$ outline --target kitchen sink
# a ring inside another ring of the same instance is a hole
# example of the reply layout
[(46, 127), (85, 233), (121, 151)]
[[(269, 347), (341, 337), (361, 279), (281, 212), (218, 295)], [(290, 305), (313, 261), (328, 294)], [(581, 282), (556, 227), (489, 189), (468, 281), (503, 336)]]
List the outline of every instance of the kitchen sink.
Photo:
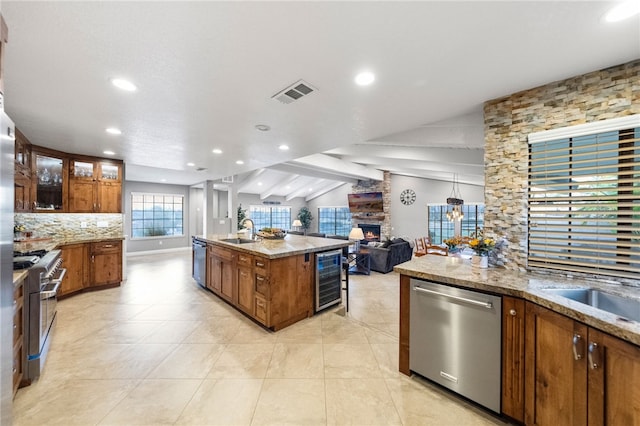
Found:
[(587, 288), (549, 288), (544, 290), (545, 292), (567, 298), (620, 316), (633, 321), (640, 322), (640, 300), (623, 297), (597, 289)]
[(256, 241), (251, 239), (237, 238), (229, 238), (227, 239), (221, 239), (220, 241), (229, 243), (238, 244), (255, 243)]

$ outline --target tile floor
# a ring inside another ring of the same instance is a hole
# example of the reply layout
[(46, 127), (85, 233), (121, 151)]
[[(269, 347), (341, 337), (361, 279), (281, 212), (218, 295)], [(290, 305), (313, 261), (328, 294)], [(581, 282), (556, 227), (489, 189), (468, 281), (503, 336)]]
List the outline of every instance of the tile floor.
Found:
[(484, 425), (504, 424), (501, 420), (417, 378), (409, 378), (397, 372), (398, 344), (398, 276), (393, 273), (351, 277), (350, 312), (343, 316), (340, 308), (334, 308), (275, 333), (264, 330), (210, 293), (199, 288), (191, 278), (191, 253), (130, 257), (127, 263), (127, 280), (118, 288), (83, 294), (61, 301), (58, 306), (58, 321), (44, 373), (33, 385), (19, 390), (14, 403), (14, 424), (19, 425), (157, 425), (161, 424), (202, 425)]

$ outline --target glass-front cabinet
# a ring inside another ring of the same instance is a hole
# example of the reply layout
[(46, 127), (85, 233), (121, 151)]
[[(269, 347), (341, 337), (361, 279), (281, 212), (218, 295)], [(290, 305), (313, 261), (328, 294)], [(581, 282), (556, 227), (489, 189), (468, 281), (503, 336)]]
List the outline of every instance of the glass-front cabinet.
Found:
[(66, 159), (60, 156), (52, 155), (45, 153), (41, 153), (34, 150), (33, 156), (35, 175), (31, 177), (35, 191), (34, 209), (38, 211), (63, 212), (67, 210), (65, 204), (66, 196)]
[(89, 158), (72, 158), (70, 162), (70, 182), (69, 211), (83, 213), (121, 213), (122, 162), (112, 162), (108, 160), (99, 160), (93, 161)]

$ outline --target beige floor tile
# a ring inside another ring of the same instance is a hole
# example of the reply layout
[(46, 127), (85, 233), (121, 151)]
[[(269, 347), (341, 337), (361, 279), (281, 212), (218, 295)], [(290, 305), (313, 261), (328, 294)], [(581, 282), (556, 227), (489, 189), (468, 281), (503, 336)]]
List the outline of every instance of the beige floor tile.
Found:
[(369, 343), (363, 326), (355, 322), (351, 321), (348, 318), (335, 315), (336, 319), (323, 319), (322, 326), (322, 335), (324, 344), (341, 343)]
[(200, 325), (200, 321), (161, 321), (155, 329), (140, 340), (140, 343), (182, 343), (190, 333), (191, 333)]
[(223, 425), (227, 426), (238, 425), (249, 425), (253, 416), (260, 392), (262, 387), (263, 379), (206, 379), (202, 384), (179, 418), (176, 424), (185, 425)]
[(308, 318), (292, 325), (281, 330), (276, 333), (276, 341), (279, 343), (322, 343), (322, 323), (321, 319), (314, 317)]
[(214, 364), (209, 373), (208, 378), (248, 378), (261, 379), (265, 377), (274, 349), (275, 344), (228, 344), (223, 352)]
[(323, 344), (295, 343), (276, 343), (271, 360), (266, 375), (267, 378), (324, 378)]
[(230, 343), (235, 335), (239, 332), (239, 328), (242, 323), (237, 317), (218, 317), (213, 321), (209, 321), (201, 320), (198, 324), (188, 336), (184, 339), (183, 343)]
[(383, 376), (384, 377), (396, 378), (401, 374), (399, 371), (399, 347), (398, 343), (376, 343), (370, 345)]
[(398, 412), (404, 425), (413, 425), (417, 426), (428, 425), (438, 426), (443, 425), (504, 425), (505, 423), (475, 407), (469, 405), (460, 399), (448, 394), (423, 380), (405, 377), (393, 379), (386, 379), (386, 383)]
[(265, 379), (262, 388), (251, 425), (303, 425), (326, 425), (325, 396), (325, 389), (323, 380), (319, 379)]
[(390, 394), (383, 379), (325, 379), (327, 402), (327, 425), (402, 425), (401, 421)]
[(231, 343), (275, 343), (277, 339), (276, 333), (270, 331), (263, 328), (252, 322), (246, 322), (238, 327), (237, 333), (231, 338)]
[(47, 393), (23, 391), (19, 392), (14, 402), (14, 426), (29, 425), (58, 424), (63, 425), (95, 425), (135, 387), (137, 381), (129, 380), (74, 380), (66, 382), (59, 382), (55, 389), (50, 389)]
[(154, 321), (119, 321), (111, 325), (105, 327), (93, 334), (88, 336), (83, 339), (83, 344), (115, 343), (128, 344), (137, 343), (160, 326), (162, 322)]
[(146, 378), (166, 378), (179, 379), (177, 378), (190, 379), (205, 378), (216, 361), (224, 350), (226, 346), (219, 344), (180, 344), (177, 348), (164, 359)]
[(176, 344), (137, 344), (133, 345), (123, 345), (120, 352), (109, 357), (101, 363), (91, 364), (91, 358), (88, 359), (88, 364), (85, 371), (79, 370), (86, 378), (103, 379), (134, 378), (144, 378), (166, 358), (175, 348)]
[(149, 425), (174, 424), (195, 393), (202, 381), (198, 380), (171, 379), (167, 380), (150, 379), (143, 381), (120, 402), (99, 424), (104, 425)]
[(324, 344), (324, 369), (326, 378), (382, 378), (382, 373), (370, 345), (368, 344)]

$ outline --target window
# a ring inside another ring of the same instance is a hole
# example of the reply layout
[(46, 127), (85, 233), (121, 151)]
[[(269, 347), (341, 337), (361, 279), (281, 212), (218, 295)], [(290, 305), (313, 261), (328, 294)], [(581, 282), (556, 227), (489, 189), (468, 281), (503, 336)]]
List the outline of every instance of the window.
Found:
[(483, 228), (484, 224), (484, 204), (478, 204), (476, 205), (472, 204), (460, 206), (464, 216), (460, 222), (453, 222), (449, 221), (446, 215), (451, 206), (444, 204), (434, 204), (428, 206), (428, 230), (430, 239), (432, 244), (441, 244), (444, 239), (450, 238), (456, 235), (456, 227), (459, 226), (458, 234), (462, 236), (469, 236), (479, 228)]
[(265, 228), (279, 228), (287, 230), (291, 228), (291, 207), (272, 207), (268, 206), (252, 205), (250, 207), (249, 216), (254, 223), (255, 231)]
[[(640, 115), (529, 135), (528, 252), (528, 266), (636, 279), (640, 277)], [(597, 128), (597, 133), (590, 129)]]
[(163, 236), (183, 236), (183, 218), (184, 196), (180, 195), (170, 195), (139, 193), (132, 193), (131, 198), (131, 232), (132, 238), (141, 238)]
[(319, 232), (329, 235), (349, 236), (348, 235), (352, 227), (352, 221), (351, 214), (348, 207), (318, 207), (318, 224)]

